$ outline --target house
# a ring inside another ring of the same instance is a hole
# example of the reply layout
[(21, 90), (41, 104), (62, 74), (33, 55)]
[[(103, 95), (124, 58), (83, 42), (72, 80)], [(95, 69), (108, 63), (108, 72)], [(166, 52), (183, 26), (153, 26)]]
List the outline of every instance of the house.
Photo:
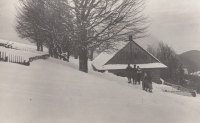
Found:
[(133, 65), (139, 66), (142, 70), (143, 72), (148, 71), (152, 77), (152, 81), (157, 83), (161, 83), (160, 80), (160, 69), (167, 68), (167, 66), (162, 63), (155, 57), (140, 46), (135, 42), (131, 40), (131, 41), (124, 46), (124, 47), (117, 51), (112, 53), (103, 52), (92, 61), (92, 65), (94, 70), (101, 72), (107, 71), (114, 74), (119, 76), (126, 77), (126, 68), (129, 63), (133, 68)]

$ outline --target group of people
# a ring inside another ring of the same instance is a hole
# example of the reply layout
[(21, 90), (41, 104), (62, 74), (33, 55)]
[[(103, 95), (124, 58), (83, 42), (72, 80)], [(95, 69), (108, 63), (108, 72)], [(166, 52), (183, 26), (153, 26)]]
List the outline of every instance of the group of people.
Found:
[(140, 85), (142, 75), (143, 75), (143, 76), (142, 81), (142, 86), (143, 90), (147, 91), (152, 92), (152, 79), (149, 72), (147, 71), (143, 72), (145, 73), (143, 74), (142, 73), (142, 72), (139, 66), (136, 67), (136, 65), (134, 65), (133, 69), (130, 65), (129, 63), (126, 69), (128, 81), (128, 83), (132, 83), (133, 80), (133, 84), (137, 85), (136, 84), (138, 83)]

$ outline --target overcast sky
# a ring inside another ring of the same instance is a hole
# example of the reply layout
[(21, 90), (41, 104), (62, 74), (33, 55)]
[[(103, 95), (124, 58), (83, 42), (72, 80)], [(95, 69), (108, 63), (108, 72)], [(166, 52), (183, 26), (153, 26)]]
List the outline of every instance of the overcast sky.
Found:
[[(151, 21), (151, 25), (148, 30), (151, 35), (159, 40), (163, 41), (164, 42), (173, 47), (174, 50), (178, 53), (180, 53), (191, 50), (200, 50), (200, 0), (148, 0), (144, 12), (145, 15), (149, 16), (149, 20)], [(21, 40), (23, 39), (18, 38), (13, 27), (13, 26), (15, 22), (15, 15), (16, 13), (14, 5), (15, 4), (17, 3), (17, 0), (0, 0), (0, 38), (12, 41), (25, 42)]]

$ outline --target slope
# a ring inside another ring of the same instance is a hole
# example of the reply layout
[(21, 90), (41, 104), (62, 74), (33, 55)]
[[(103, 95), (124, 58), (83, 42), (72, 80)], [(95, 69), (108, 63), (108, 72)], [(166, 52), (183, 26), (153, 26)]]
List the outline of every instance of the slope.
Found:
[(186, 123), (190, 122), (195, 123), (199, 122), (200, 104), (199, 98), (185, 97), (162, 92), (158, 85), (154, 85), (154, 92), (153, 94), (143, 91), (139, 85), (135, 86), (128, 84), (126, 78), (110, 77), (106, 75), (97, 73), (91, 70), (89, 74), (79, 72), (76, 68), (75, 70), (77, 61), (73, 60), (69, 63), (51, 58), (47, 60), (40, 60), (33, 62), (30, 67), (22, 66), (15, 64), (11, 64), (0, 62), (1, 71), (0, 72), (0, 100), (1, 98), (0, 107), (0, 122), (9, 123), (72, 123), (114, 123), (123, 123), (121, 122), (130, 123), (134, 122), (141, 123), (151, 122), (154, 123), (167, 123), (171, 122), (182, 123)]

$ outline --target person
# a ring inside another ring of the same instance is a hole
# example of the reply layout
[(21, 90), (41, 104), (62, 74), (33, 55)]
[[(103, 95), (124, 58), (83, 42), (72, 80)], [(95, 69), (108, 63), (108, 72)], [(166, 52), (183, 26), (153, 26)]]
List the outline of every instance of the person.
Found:
[[(143, 90), (147, 91), (147, 90), (152, 93), (152, 82), (151, 79), (152, 79), (149, 72), (146, 72), (144, 73), (144, 79), (142, 84)], [(148, 89), (149, 89), (149, 90)]]
[(132, 74), (131, 70), (132, 72), (132, 68), (129, 63), (126, 69), (127, 76), (128, 80), (128, 83), (131, 83), (131, 72)]
[(137, 81), (139, 84), (140, 85), (141, 78), (141, 74), (142, 72), (139, 66), (137, 66)]
[(133, 84), (136, 84), (137, 78), (137, 69), (135, 64), (133, 69), (132, 67), (132, 74)]
[(143, 90), (146, 90), (147, 77), (147, 73), (145, 72), (144, 71), (144, 76), (142, 82), (142, 86)]

